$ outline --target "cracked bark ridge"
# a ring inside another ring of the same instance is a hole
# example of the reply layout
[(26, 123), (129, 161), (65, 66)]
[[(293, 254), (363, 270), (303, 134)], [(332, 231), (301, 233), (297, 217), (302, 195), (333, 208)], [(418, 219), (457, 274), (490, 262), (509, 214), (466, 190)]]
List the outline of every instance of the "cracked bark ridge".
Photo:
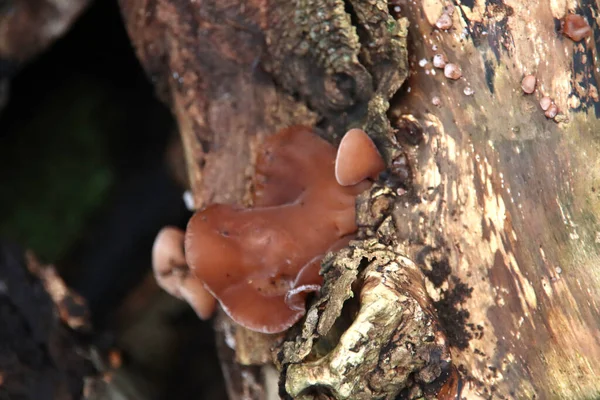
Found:
[(373, 93), (373, 84), (371, 75), (359, 60), (360, 45), (359, 38), (351, 21), (351, 16), (346, 12), (344, 2), (340, 0), (322, 0), (316, 1), (296, 0), (282, 3), (269, 9), (268, 27), (266, 26), (266, 41), (269, 54), (267, 68), (287, 91), (299, 94), (313, 108), (323, 115), (335, 118), (335, 114), (342, 112), (353, 106), (364, 107)]
[[(340, 252), (324, 264), (325, 284), (322, 296), (311, 308), (299, 335), (283, 344), (279, 359), (284, 369), (283, 383), (286, 393), (296, 399), (369, 399), (378, 398), (393, 399), (402, 391), (412, 393), (408, 398), (423, 394), (419, 387), (433, 382), (451, 367), (449, 350), (444, 336), (438, 327), (432, 306), (425, 289), (423, 274), (413, 262), (372, 239), (351, 243), (351, 247)], [(359, 305), (347, 300), (353, 296), (352, 287), (360, 284)], [(334, 275), (339, 280), (332, 285)]]
[(396, 20), (389, 14), (387, 0), (376, 0), (372, 2), (332, 0), (296, 0), (277, 4), (269, 8), (269, 24), (265, 27), (268, 56), (265, 64), (278, 83), (289, 92), (298, 95), (325, 120), (325, 126), (330, 137), (335, 141), (350, 127), (363, 127), (376, 141), (380, 149), (390, 148), (390, 126), (386, 116), (388, 101), (396, 92), (406, 78), (408, 70), (406, 43), (408, 23), (406, 19)]
[(87, 348), (75, 333), (81, 328), (89, 326), (84, 309), (81, 305), (77, 296), (73, 297), (51, 267), (42, 267), (31, 257), (25, 258), (18, 247), (5, 243), (0, 243), (0, 327), (0, 395), (0, 399), (29, 399), (36, 400), (81, 398), (84, 390), (84, 382), (96, 373), (90, 362), (85, 355)]
[(361, 40), (361, 61), (372, 74), (375, 88), (375, 93), (369, 101), (367, 108), (367, 116), (362, 128), (371, 135), (384, 157), (388, 165), (398, 156), (399, 150), (397, 143), (391, 135), (392, 130), (387, 115), (389, 107), (389, 100), (397, 91), (407, 78), (409, 68), (408, 61), (407, 41), (409, 24), (406, 18), (396, 19), (388, 13), (388, 0), (376, 0), (368, 2), (353, 0), (350, 3), (357, 20), (357, 31)]
[(265, 0), (242, 2), (236, 0), (191, 2), (182, 0), (119, 0), (127, 28), (137, 53), (159, 94), (171, 107), (178, 121), (185, 148), (191, 186), (197, 208), (216, 202), (231, 203), (243, 201), (248, 188), (256, 147), (265, 136), (294, 124), (315, 125), (318, 120), (329, 140), (336, 141), (350, 127), (365, 127), (380, 149), (390, 149), (391, 131), (386, 115), (389, 99), (406, 78), (408, 69), (406, 45), (407, 19), (394, 20), (388, 13), (386, 1), (378, 0), (368, 5), (357, 2), (346, 9), (342, 0), (298, 0), (287, 2), (269, 2)]
[[(387, 245), (391, 244), (395, 236), (396, 229), (391, 215), (394, 204), (397, 200), (397, 195), (391, 186), (381, 184), (377, 182), (372, 185), (370, 190), (364, 192), (357, 197), (356, 207), (357, 219), (357, 224), (359, 228), (359, 237), (375, 237), (382, 243)], [(390, 176), (387, 172), (383, 174)]]

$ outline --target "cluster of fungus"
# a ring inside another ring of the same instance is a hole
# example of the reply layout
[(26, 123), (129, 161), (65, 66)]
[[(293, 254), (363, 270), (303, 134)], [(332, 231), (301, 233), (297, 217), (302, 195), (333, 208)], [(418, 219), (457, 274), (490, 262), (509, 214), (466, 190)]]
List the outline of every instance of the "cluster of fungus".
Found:
[(452, 27), (453, 23), (453, 16), (455, 9), (454, 5), (449, 4), (444, 8), (443, 12), (434, 25), (439, 29), (448, 31)]
[(563, 34), (571, 39), (576, 42), (580, 41), (588, 37), (592, 34), (592, 30), (588, 22), (581, 15), (573, 14), (569, 14), (561, 22)]
[[(557, 106), (551, 98), (547, 96), (543, 96), (539, 103), (547, 118), (551, 119), (555, 118), (559, 114), (559, 110)], [(522, 80), (521, 85), (522, 89), (525, 94), (531, 94), (535, 91), (537, 83), (537, 79), (535, 75), (531, 74), (525, 76)]]
[[(384, 168), (384, 163), (374, 144), (364, 131), (357, 129), (348, 130), (337, 150), (307, 127), (297, 126), (283, 130), (267, 139), (260, 150), (255, 169), (253, 203), (253, 209), (233, 205), (213, 204), (195, 213), (189, 222), (184, 240), (183, 232), (160, 233), (156, 240), (153, 258), (154, 269), (159, 285), (172, 294), (187, 301), (202, 319), (207, 319), (212, 313), (216, 299), (227, 314), (240, 325), (252, 330), (265, 333), (274, 333), (286, 330), (305, 315), (305, 302), (307, 294), (319, 290), (323, 280), (319, 274), (322, 257), (328, 252), (338, 250), (345, 246), (357, 230), (355, 211), (356, 196), (371, 186), (368, 178), (377, 176)], [(185, 263), (181, 255), (184, 241)]]
[[(562, 31), (565, 36), (576, 42), (578, 42), (590, 36), (592, 32), (592, 30), (585, 18), (580, 15), (574, 14), (569, 14), (561, 21)], [(548, 119), (553, 119), (558, 123), (559, 109), (553, 99), (546, 95), (544, 95), (539, 102), (541, 108)], [(535, 92), (537, 83), (537, 79), (535, 75), (531, 74), (527, 74), (521, 81), (521, 86), (524, 93), (531, 94)]]

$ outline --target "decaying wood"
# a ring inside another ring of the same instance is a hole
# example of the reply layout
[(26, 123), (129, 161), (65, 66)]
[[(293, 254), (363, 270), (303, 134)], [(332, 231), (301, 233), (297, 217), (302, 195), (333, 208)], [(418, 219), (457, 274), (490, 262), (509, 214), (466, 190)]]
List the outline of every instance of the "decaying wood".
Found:
[[(402, 390), (411, 397), (422, 396), (425, 388), (433, 395), (445, 381), (442, 374), (452, 370), (447, 343), (426, 293), (424, 275), (412, 261), (373, 239), (362, 242), (352, 242), (350, 247), (324, 263), (325, 284), (320, 297), (310, 308), (300, 334), (292, 335), (293, 339), (283, 344), (279, 361), (286, 392), (294, 398), (314, 399), (318, 388), (322, 388), (334, 398), (362, 400), (380, 398), (395, 399)], [(353, 295), (352, 285), (360, 285), (358, 304), (348, 301)], [(347, 312), (353, 308), (358, 308), (357, 312)]]
[[(329, 306), (309, 311), (305, 322), (292, 329), (278, 346), (282, 376), (281, 394), (305, 398), (347, 398), (370, 395), (347, 385), (369, 382), (368, 390), (388, 399), (403, 388), (403, 398), (428, 397), (453, 398), (460, 389), (464, 398), (590, 398), (600, 393), (600, 313), (598, 308), (600, 251), (600, 132), (598, 92), (598, 4), (584, 0), (569, 3), (546, 0), (466, 1), (451, 4), (436, 0), (391, 2), (409, 22), (410, 76), (386, 115), (388, 97), (395, 93), (409, 69), (403, 61), (406, 21), (390, 19), (387, 2), (322, 0), (281, 2), (251, 1), (120, 0), (127, 26), (141, 61), (177, 117), (186, 152), (191, 185), (197, 208), (212, 202), (246, 202), (255, 149), (263, 137), (294, 123), (314, 125), (333, 143), (348, 127), (363, 126), (373, 136), (391, 168), (377, 186), (358, 200), (360, 235), (415, 263), (426, 278), (426, 291), (414, 290), (408, 297), (413, 317), (401, 316), (395, 323), (413, 322), (423, 351), (402, 355), (394, 365), (410, 365), (411, 379), (400, 373), (379, 392), (356, 362), (333, 374), (332, 359), (349, 359), (352, 352), (369, 356), (371, 370), (381, 368), (387, 354), (377, 342), (343, 348), (356, 334), (350, 322), (360, 323), (359, 304), (347, 299), (354, 281), (354, 294), (367, 293), (369, 266), (358, 261), (356, 273), (333, 283), (327, 279), (323, 298)], [(249, 389), (259, 376), (253, 367), (233, 364), (233, 358), (251, 364), (264, 362), (265, 352), (229, 356), (225, 373)], [(561, 34), (558, 21), (573, 11), (586, 17), (595, 34), (577, 44)], [(425, 336), (446, 337), (436, 350), (443, 355), (449, 346), (452, 363), (460, 373), (460, 384), (453, 368), (443, 372), (444, 355), (435, 360)], [(462, 78), (450, 81), (430, 60), (439, 53), (461, 68)], [(228, 350), (248, 338), (225, 320), (220, 332), (236, 332), (235, 337), (219, 336)], [(552, 120), (546, 118), (538, 103), (543, 94), (552, 97), (561, 112)], [(537, 91), (527, 96), (521, 89), (521, 80), (526, 73), (537, 76)], [(432, 320), (428, 330), (414, 319), (418, 308)], [(427, 391), (425, 383), (449, 377), (440, 390)], [(261, 381), (248, 397), (257, 399), (269, 391)], [(323, 320), (348, 322), (319, 331)], [(404, 285), (393, 286), (398, 294), (391, 302), (410, 292)], [(446, 17), (447, 32), (434, 27), (443, 13)], [(427, 379), (415, 379), (422, 371), (431, 372)], [(298, 381), (303, 373), (312, 374), (309, 381)], [(381, 323), (383, 337), (391, 331)]]
[[(406, 144), (414, 173), (414, 200), (396, 203), (394, 218), (398, 241), (410, 243), (408, 256), (429, 266), (434, 274), (448, 267), (452, 274), (430, 291), (442, 309), (437, 310), (442, 318), (453, 302), (457, 318), (446, 323), (453, 346), (453, 360), (467, 377), (463, 396), (470, 398), (592, 398), (600, 392), (599, 294), (600, 236), (600, 196), (598, 190), (600, 175), (600, 127), (597, 88), (598, 76), (598, 3), (583, 1), (566, 3), (549, 1), (475, 1), (456, 6), (452, 29), (447, 32), (431, 29), (442, 11), (442, 4), (434, 1), (417, 5), (406, 1), (401, 8), (411, 22), (410, 49), (414, 68), (405, 93), (399, 95), (391, 113), (395, 116), (412, 115), (423, 132), (423, 141), (416, 146)], [(555, 28), (568, 12), (584, 15), (595, 31), (590, 39), (575, 44)], [(439, 52), (460, 66), (464, 77), (451, 82), (432, 67), (430, 59)], [(561, 111), (555, 122), (546, 118), (538, 103), (543, 94), (552, 97)], [(525, 96), (520, 83), (526, 73), (537, 76), (537, 92)], [(419, 129), (405, 123), (400, 136)], [(433, 97), (441, 99), (439, 108), (432, 104)], [(430, 61), (423, 68), (417, 63), (423, 59)], [(456, 291), (466, 294), (451, 298)]]
[(278, 90), (271, 77), (263, 71), (260, 61), (263, 54), (264, 38), (260, 31), (261, 16), (266, 12), (264, 4), (247, 2), (242, 5), (232, 1), (217, 1), (209, 2), (128, 0), (121, 3), (127, 27), (139, 57), (155, 83), (160, 96), (170, 104), (177, 118), (186, 153), (190, 182), (197, 208), (215, 202), (229, 203), (242, 201), (246, 192), (247, 178), (251, 172), (252, 150), (264, 136), (292, 124), (315, 122), (315, 115), (290, 95)]
[[(362, 46), (342, 1), (304, 2), (287, 2), (279, 7), (262, 2), (121, 1), (122, 7), (128, 29), (140, 58), (156, 84), (159, 95), (170, 104), (177, 118), (186, 151), (191, 187), (197, 208), (213, 202), (245, 203), (255, 150), (264, 136), (294, 124), (320, 125), (322, 133), (334, 141), (348, 126), (369, 126), (380, 143), (390, 141), (389, 122), (385, 116), (390, 95), (399, 87), (406, 75), (406, 24), (399, 24), (388, 15), (386, 2), (367, 5), (356, 1), (354, 14), (365, 30), (370, 46)], [(224, 331), (235, 331), (236, 359), (244, 363), (253, 363), (266, 358), (261, 346), (254, 346), (255, 335), (233, 327)], [(254, 375), (251, 371), (232, 366), (226, 377), (238, 370), (238, 381)], [(359, 60), (360, 55), (365, 61), (364, 66)], [(253, 349), (248, 354), (241, 349)]]
[(152, 398), (155, 394), (143, 383), (121, 365), (121, 356), (118, 351), (110, 348), (110, 344), (97, 339), (92, 329), (85, 300), (66, 285), (53, 266), (41, 264), (31, 252), (25, 252), (17, 245), (0, 241), (0, 333), (0, 399), (46, 400), (113, 400), (117, 399), (138, 400)]
[(84, 333), (89, 330), (85, 305), (80, 297), (68, 290), (53, 268), (48, 266), (41, 266), (30, 256), (25, 257), (22, 250), (16, 246), (2, 242), (0, 248), (0, 332), (0, 399), (77, 399), (82, 397), (86, 381), (92, 381), (96, 372), (90, 360), (85, 355), (89, 347), (81, 341), (76, 332)]

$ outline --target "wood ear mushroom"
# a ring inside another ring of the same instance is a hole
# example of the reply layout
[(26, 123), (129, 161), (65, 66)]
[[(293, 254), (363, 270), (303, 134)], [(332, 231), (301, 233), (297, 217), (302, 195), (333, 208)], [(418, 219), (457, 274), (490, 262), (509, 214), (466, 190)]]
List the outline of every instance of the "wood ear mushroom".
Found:
[[(319, 274), (322, 257), (328, 252), (338, 250), (345, 246), (357, 229), (355, 219), (355, 200), (357, 195), (369, 188), (371, 184), (366, 178), (380, 172), (384, 165), (376, 149), (366, 134), (351, 130), (348, 135), (358, 135), (363, 147), (352, 145), (353, 160), (364, 155), (366, 163), (355, 163), (353, 174), (359, 177), (358, 181), (344, 181), (346, 187), (337, 182), (337, 167), (346, 163), (339, 155), (349, 156), (343, 148), (336, 154), (335, 148), (306, 127), (296, 125), (266, 139), (258, 155), (254, 180), (254, 208), (248, 209), (233, 205), (215, 204), (197, 212), (190, 220), (185, 235), (185, 258), (194, 280), (214, 296), (232, 319), (246, 328), (263, 333), (274, 333), (286, 330), (305, 314), (305, 300), (308, 293), (318, 291), (323, 283)], [(177, 295), (175, 291), (165, 286), (163, 280), (161, 285), (171, 293)]]

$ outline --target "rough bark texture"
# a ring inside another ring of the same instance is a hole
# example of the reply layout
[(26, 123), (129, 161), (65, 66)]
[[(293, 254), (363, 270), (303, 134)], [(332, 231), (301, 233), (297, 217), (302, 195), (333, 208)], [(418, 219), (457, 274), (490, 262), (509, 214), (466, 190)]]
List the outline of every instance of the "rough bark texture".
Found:
[[(452, 369), (447, 341), (439, 326), (432, 305), (428, 300), (422, 272), (413, 262), (373, 239), (362, 242), (354, 242), (346, 249), (324, 264), (325, 285), (318, 300), (311, 306), (301, 332), (291, 334), (292, 339), (283, 344), (279, 359), (286, 394), (295, 398), (311, 400), (322, 394), (337, 399), (395, 399), (402, 390), (407, 398), (423, 397), (423, 388), (430, 395), (436, 393), (447, 375)], [(358, 304), (349, 300), (353, 295), (352, 285), (359, 286)]]
[[(387, 3), (381, 0), (365, 6), (357, 2), (355, 16), (369, 33), (363, 40), (370, 40), (371, 46), (362, 46), (341, 0), (274, 3), (263, 1), (166, 1), (122, 0), (121, 4), (127, 27), (139, 57), (155, 83), (160, 96), (169, 103), (177, 117), (189, 164), (190, 182), (197, 208), (215, 202), (240, 202), (247, 193), (248, 176), (252, 173), (253, 150), (265, 136), (293, 124), (315, 125), (318, 121), (332, 140), (339, 138), (342, 130), (349, 126), (371, 125), (382, 143), (389, 140), (389, 123), (385, 117), (388, 98), (395, 92), (406, 76), (405, 25), (394, 21), (387, 13)], [(359, 56), (367, 61), (361, 64)]]
[[(314, 125), (332, 142), (350, 126), (366, 127), (385, 156), (391, 172), (357, 203), (361, 237), (375, 241), (388, 255), (385, 262), (360, 252), (348, 259), (343, 270), (356, 272), (327, 279), (323, 296), (309, 312), (306, 320), (282, 338), (265, 338), (280, 347), (281, 394), (305, 398), (392, 398), (402, 389), (400, 396), (453, 398), (460, 389), (465, 398), (592, 398), (600, 393), (600, 317), (598, 308), (600, 251), (600, 124), (598, 120), (598, 4), (587, 1), (464, 1), (450, 5), (437, 0), (391, 2), (409, 22), (411, 77), (396, 96), (386, 117), (388, 97), (394, 94), (406, 75), (405, 20), (391, 20), (386, 2), (296, 1), (283, 2), (251, 1), (120, 0), (126, 23), (142, 63), (177, 117), (186, 152), (190, 181), (197, 208), (213, 202), (246, 202), (254, 150), (264, 136), (295, 123)], [(224, 360), (227, 377), (242, 387), (232, 391), (231, 398), (264, 398), (270, 387), (255, 368), (232, 364), (262, 364), (268, 357), (268, 351), (245, 351), (260, 340), (220, 318), (221, 343), (230, 358)], [(592, 37), (576, 44), (561, 34), (559, 20), (571, 11), (585, 16), (595, 32)], [(369, 293), (377, 288), (391, 294), (388, 302), (400, 302), (397, 315), (373, 317), (355, 309), (377, 301)], [(439, 52), (461, 67), (463, 77), (452, 82), (430, 64), (432, 57)], [(407, 341), (395, 341), (392, 332), (401, 330), (411, 324), (417, 351), (402, 353), (387, 350), (406, 348)], [(552, 97), (562, 112), (553, 120), (547, 120), (537, 102), (543, 94)], [(382, 333), (381, 342), (355, 341), (358, 330), (370, 339), (373, 332), (355, 327), (372, 327), (372, 317)], [(537, 92), (525, 96), (520, 86), (523, 75), (533, 73), (538, 77)], [(454, 24), (447, 32), (433, 27), (444, 9)], [(462, 378), (460, 383), (446, 356), (448, 347)], [(352, 283), (363, 304), (348, 300)], [(442, 386), (428, 392), (426, 385), (437, 378)], [(342, 358), (346, 363), (342, 372), (332, 360)], [(370, 393), (356, 391), (360, 381)], [(402, 274), (415, 274), (409, 285)], [(361, 366), (369, 366), (373, 376), (367, 376)], [(352, 353), (363, 355), (350, 363)], [(432, 324), (422, 325), (421, 315)], [(420, 290), (422, 275), (428, 279)]]
[[(409, 151), (412, 164), (415, 201), (397, 202), (394, 213), (398, 241), (411, 243), (407, 254), (417, 262), (424, 260), (436, 274), (449, 267), (451, 275), (433, 295), (453, 346), (453, 361), (468, 378), (462, 395), (467, 397), (592, 399), (600, 393), (599, 291), (600, 239), (600, 194), (600, 130), (598, 94), (598, 2), (514, 1), (480, 1), (459, 3), (454, 13), (452, 29), (445, 33), (431, 28), (442, 11), (442, 3), (427, 1), (420, 6), (407, 1), (401, 7), (411, 22), (410, 50), (414, 68), (405, 93), (399, 95), (391, 113), (394, 117), (409, 113), (423, 129), (423, 141)], [(567, 12), (583, 15), (593, 28), (593, 37), (575, 44), (556, 28)], [(429, 59), (438, 52), (462, 67), (463, 79), (449, 82), (440, 72), (433, 76), (431, 63), (422, 68), (416, 60)], [(561, 111), (555, 121), (546, 119), (538, 103), (543, 94), (552, 97)], [(537, 92), (526, 96), (520, 88), (522, 76), (532, 73), (538, 78)], [(463, 301), (453, 317), (446, 306), (458, 300)], [(414, 124), (405, 124), (399, 137), (416, 130)], [(431, 104), (435, 95), (442, 101), (438, 108)]]

